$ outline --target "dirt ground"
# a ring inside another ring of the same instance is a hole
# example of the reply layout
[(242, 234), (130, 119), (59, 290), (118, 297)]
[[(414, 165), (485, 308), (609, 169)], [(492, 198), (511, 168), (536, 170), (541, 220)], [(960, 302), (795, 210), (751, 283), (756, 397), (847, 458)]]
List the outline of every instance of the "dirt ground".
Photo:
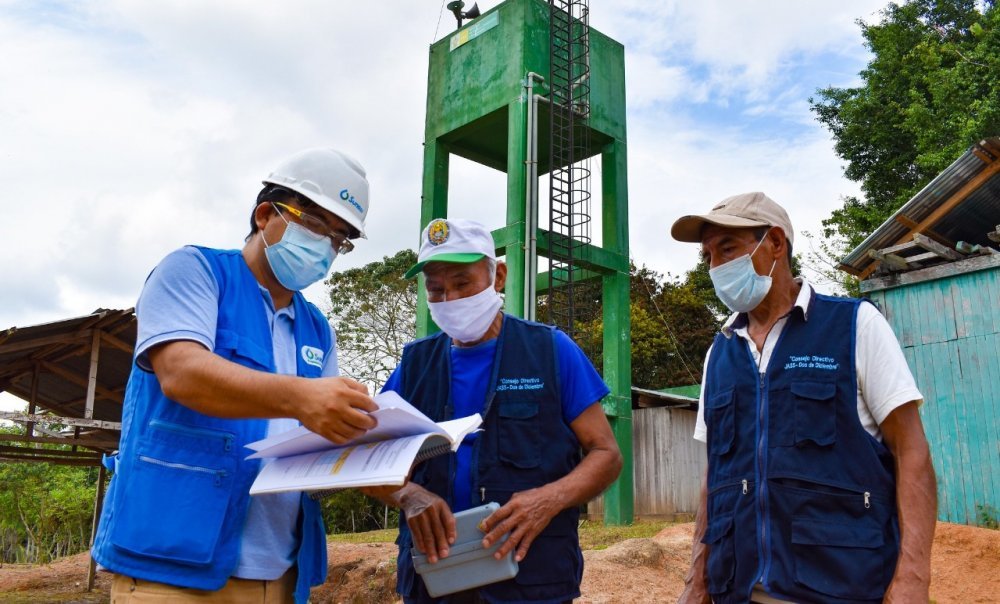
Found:
[[(681, 590), (689, 558), (693, 524), (671, 525), (651, 539), (630, 539), (601, 550), (585, 550), (586, 567), (580, 604), (628, 604), (675, 601)], [(939, 603), (977, 603), (1000, 602), (1000, 531), (938, 523), (932, 555), (931, 601)], [(317, 604), (387, 604), (397, 601), (394, 592), (395, 546), (389, 543), (358, 544), (335, 543), (329, 546), (329, 576), (326, 584), (313, 590), (311, 601)], [(88, 555), (81, 554), (61, 559), (49, 565), (3, 565), (0, 569), (0, 602), (17, 604), (38, 603), (102, 603), (108, 601), (109, 577), (100, 572), (95, 591), (85, 593)]]

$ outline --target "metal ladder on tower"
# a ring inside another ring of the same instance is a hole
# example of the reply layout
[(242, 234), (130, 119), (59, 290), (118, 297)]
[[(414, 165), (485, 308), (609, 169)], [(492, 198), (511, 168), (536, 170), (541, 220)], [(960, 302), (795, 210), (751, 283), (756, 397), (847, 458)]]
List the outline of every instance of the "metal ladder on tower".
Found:
[(549, 256), (548, 322), (556, 325), (572, 336), (580, 292), (574, 262), (579, 249), (590, 242), (591, 198), (590, 138), (587, 123), (590, 110), (589, 9), (587, 0), (550, 0), (550, 142), (549, 217), (550, 227)]

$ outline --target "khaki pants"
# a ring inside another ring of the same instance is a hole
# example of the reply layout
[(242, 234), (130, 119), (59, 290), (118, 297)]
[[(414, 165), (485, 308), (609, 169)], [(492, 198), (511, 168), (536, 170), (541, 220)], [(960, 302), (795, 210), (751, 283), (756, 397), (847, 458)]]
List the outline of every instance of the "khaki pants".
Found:
[(773, 597), (766, 593), (761, 585), (759, 583), (755, 585), (751, 595), (751, 602), (755, 604), (795, 604), (785, 600), (781, 600)]
[(111, 604), (176, 604), (197, 603), (228, 604), (285, 604), (293, 602), (297, 574), (294, 567), (277, 580), (270, 581), (230, 578), (220, 590), (209, 591), (178, 587), (160, 583), (140, 580), (118, 574), (114, 576), (111, 589)]

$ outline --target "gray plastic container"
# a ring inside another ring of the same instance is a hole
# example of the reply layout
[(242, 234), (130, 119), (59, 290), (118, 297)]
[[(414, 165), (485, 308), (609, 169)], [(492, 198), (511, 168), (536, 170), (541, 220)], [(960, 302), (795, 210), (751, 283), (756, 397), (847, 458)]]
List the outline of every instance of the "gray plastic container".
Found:
[(514, 559), (513, 550), (500, 560), (495, 560), (493, 556), (508, 536), (488, 549), (484, 549), (481, 542), (484, 535), (479, 526), (482, 521), (501, 507), (495, 501), (482, 506), (455, 513), (457, 539), (449, 549), (449, 555), (435, 563), (429, 563), (426, 556), (415, 548), (411, 549), (415, 571), (421, 575), (430, 596), (437, 597), (513, 578), (518, 573), (518, 564)]

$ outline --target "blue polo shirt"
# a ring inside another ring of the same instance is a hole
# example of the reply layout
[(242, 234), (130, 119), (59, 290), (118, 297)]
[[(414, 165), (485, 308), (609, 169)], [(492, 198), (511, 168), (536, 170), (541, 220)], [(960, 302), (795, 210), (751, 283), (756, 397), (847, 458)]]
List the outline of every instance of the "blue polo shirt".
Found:
[[(555, 338), (561, 389), (562, 419), (568, 426), (585, 410), (608, 394), (609, 390), (587, 357), (575, 342), (564, 333), (557, 330)], [(484, 412), (492, 366), (498, 340), (495, 338), (472, 347), (451, 346), (451, 359), (452, 375), (451, 390), (454, 410), (453, 419)], [(465, 510), (480, 504), (471, 490), (473, 445), (479, 433), (467, 435), (457, 452), (456, 459), (457, 463), (455, 480), (453, 484), (454, 501), (453, 512)], [(382, 390), (401, 391), (401, 372), (404, 368), (400, 364), (387, 381)]]

